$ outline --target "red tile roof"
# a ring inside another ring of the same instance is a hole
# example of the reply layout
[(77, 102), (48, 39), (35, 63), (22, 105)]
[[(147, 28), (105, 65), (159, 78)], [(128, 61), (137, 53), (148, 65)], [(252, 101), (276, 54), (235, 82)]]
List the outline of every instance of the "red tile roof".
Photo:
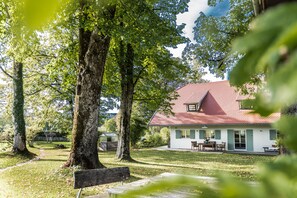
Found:
[(184, 104), (194, 104), (201, 103), (202, 101), (208, 93), (208, 89), (207, 91), (205, 90), (201, 91), (203, 92), (196, 92), (192, 93), (190, 97), (184, 101)]
[[(276, 121), (280, 118), (280, 113), (275, 113), (268, 117), (262, 117), (255, 114), (251, 114), (249, 110), (240, 110), (238, 98), (245, 99), (246, 97), (239, 94), (234, 87), (230, 87), (229, 81), (220, 81), (218, 82), (196, 84), (189, 84), (177, 90), (179, 97), (173, 101), (172, 111), (174, 112), (174, 116), (168, 116), (157, 112), (152, 118), (149, 125), (154, 126), (163, 126), (186, 125), (221, 125), (258, 124), (270, 124)], [(200, 111), (196, 112), (187, 112), (186, 104), (191, 104), (194, 102), (198, 103), (202, 101)]]

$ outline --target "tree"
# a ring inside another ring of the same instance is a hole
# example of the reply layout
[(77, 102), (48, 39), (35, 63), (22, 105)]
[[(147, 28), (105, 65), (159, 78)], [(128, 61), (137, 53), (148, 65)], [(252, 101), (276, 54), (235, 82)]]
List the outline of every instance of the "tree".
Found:
[[(66, 166), (80, 165), (84, 169), (90, 169), (103, 167), (103, 165), (99, 162), (97, 145), (98, 137), (98, 127), (99, 103), (105, 64), (110, 42), (110, 36), (106, 27), (104, 28), (103, 24), (109, 24), (114, 17), (115, 13), (115, 6), (112, 2), (101, 5), (99, 1), (98, 4), (94, 1), (79, 0), (79, 61), (75, 100), (75, 105), (72, 134), (72, 145), (71, 150)], [(96, 21), (102, 22), (96, 25)]]
[[(43, 25), (47, 23), (49, 18), (53, 17), (57, 8), (62, 5), (57, 1), (45, 1), (41, 2), (31, 1), (18, 1), (4, 0), (0, 5), (1, 19), (0, 35), (1, 39), (1, 49), (5, 49), (1, 53), (1, 63), (6, 66), (0, 68), (4, 73), (12, 79), (13, 83), (13, 106), (12, 115), (14, 124), (14, 140), (13, 151), (19, 153), (27, 153), (26, 142), (26, 127), (24, 115), (24, 80), (26, 77), (24, 73), (25, 67), (23, 66), (29, 67), (33, 53), (37, 44), (37, 35), (35, 30), (42, 27)], [(8, 70), (11, 65), (12, 67), (12, 75), (10, 75)], [(41, 13), (40, 10), (44, 10)]]
[(145, 120), (145, 115), (144, 115), (146, 112), (142, 106), (143, 105), (139, 102), (135, 102), (133, 105), (133, 109), (131, 117), (131, 135), (130, 133), (131, 139), (131, 146), (134, 147), (135, 147), (137, 142), (141, 140), (141, 136), (142, 138), (145, 134), (145, 130), (147, 129), (147, 120)]
[[(0, 4), (1, 24), (1, 45), (6, 49), (2, 53), (10, 54), (7, 56), (2, 56), (1, 62), (8, 65), (12, 63), (12, 75), (7, 72), (1, 65), (0, 68), (4, 74), (11, 78), (13, 82), (13, 98), (12, 113), (14, 133), (14, 138), (12, 150), (14, 153), (27, 154), (28, 152), (26, 145), (26, 128), (24, 116), (24, 111), (23, 76), (23, 59), (25, 59), (21, 56), (25, 54), (21, 51), (25, 48), (23, 38), (26, 37), (26, 31), (20, 33), (20, 30), (25, 29), (17, 23), (21, 20), (19, 16), (15, 15), (18, 9), (18, 4), (11, 1), (5, 1)], [(11, 47), (20, 50), (14, 50), (7, 47), (11, 45)], [(17, 30), (14, 29), (17, 28)]]
[[(254, 17), (253, 6), (252, 1), (245, 1), (235, 0), (230, 2), (230, 7), (228, 11), (225, 16), (207, 16), (201, 12), (200, 15), (195, 22), (194, 33), (194, 39), (195, 43), (189, 43), (185, 49), (184, 54), (183, 52), (184, 57), (191, 57), (204, 67), (207, 67), (210, 71), (218, 76), (222, 77), (226, 71), (230, 71), (230, 70), (234, 64), (239, 58), (237, 54), (230, 54), (232, 41), (237, 37), (243, 35), (247, 32), (249, 28), (249, 24)], [(216, 3), (214, 1), (210, 1), (213, 7)]]
[[(117, 70), (121, 78), (121, 87), (120, 110), (117, 116), (118, 124), (118, 129), (120, 137), (117, 152), (117, 158), (121, 160), (131, 160), (130, 153), (130, 123), (132, 107), (135, 93), (137, 93), (137, 86), (140, 82), (146, 75), (150, 74), (152, 79), (151, 71), (155, 70), (155, 67), (169, 67), (165, 66), (160, 66), (161, 62), (171, 66), (180, 64), (180, 62), (171, 58), (165, 47), (173, 47), (180, 43), (185, 42), (184, 38), (180, 36), (183, 25), (178, 27), (175, 23), (175, 18), (177, 13), (185, 11), (187, 7), (187, 1), (173, 1), (168, 4), (168, 1), (158, 1), (153, 3), (143, 0), (136, 3), (130, 1), (120, 2), (117, 7), (116, 20), (118, 25), (116, 33), (113, 40), (112, 56), (111, 60), (118, 68)], [(164, 88), (168, 91), (171, 88)], [(168, 72), (171, 74), (174, 72)], [(166, 95), (169, 95), (167, 91)]]
[(105, 121), (104, 126), (105, 127), (107, 132), (116, 132), (116, 122), (115, 118), (111, 118), (111, 119)]

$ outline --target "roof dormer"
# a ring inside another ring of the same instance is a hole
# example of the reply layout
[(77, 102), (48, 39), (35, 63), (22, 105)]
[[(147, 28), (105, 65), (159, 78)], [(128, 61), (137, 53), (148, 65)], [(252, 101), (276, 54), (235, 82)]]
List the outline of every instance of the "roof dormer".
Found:
[(186, 104), (186, 110), (189, 112), (197, 112), (199, 111), (202, 104), (203, 100), (207, 94), (209, 92), (207, 91), (203, 92), (198, 92), (192, 93), (192, 94), (184, 103), (185, 106)]

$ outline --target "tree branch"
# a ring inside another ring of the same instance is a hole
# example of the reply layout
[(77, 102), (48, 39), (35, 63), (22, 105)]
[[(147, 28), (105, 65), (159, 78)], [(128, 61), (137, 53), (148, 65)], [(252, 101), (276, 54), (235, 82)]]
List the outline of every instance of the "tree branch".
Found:
[(141, 76), (146, 67), (145, 66), (143, 67), (142, 68), (136, 76), (135, 80), (133, 84), (133, 87), (135, 87)]
[(7, 76), (12, 79), (14, 79), (14, 77), (4, 70), (0, 64), (0, 70)]

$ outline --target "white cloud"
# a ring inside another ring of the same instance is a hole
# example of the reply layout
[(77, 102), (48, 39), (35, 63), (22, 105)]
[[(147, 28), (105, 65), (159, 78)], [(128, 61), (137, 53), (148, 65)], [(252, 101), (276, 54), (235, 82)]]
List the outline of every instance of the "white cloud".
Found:
[[(190, 39), (193, 41), (194, 34), (193, 33), (193, 27), (195, 26), (195, 22), (198, 17), (200, 12), (204, 12), (208, 9), (207, 0), (191, 0), (188, 5), (189, 6), (188, 10), (189, 11), (182, 14), (179, 14), (177, 17), (177, 24), (179, 25), (183, 23), (187, 24), (186, 25), (183, 31), (184, 32), (184, 36)], [(185, 44), (180, 44), (182, 45), (178, 45), (178, 47), (174, 49), (171, 49), (171, 53), (172, 53), (174, 57), (181, 57), (183, 49), (185, 48)]]
[[(188, 3), (189, 7), (188, 12), (181, 14), (180, 13), (177, 17), (177, 24), (181, 25), (180, 24), (184, 23), (187, 25), (186, 26), (183, 31), (184, 31), (184, 36), (188, 37), (192, 41), (194, 40), (193, 27), (195, 26), (195, 22), (201, 12), (205, 12), (209, 7), (207, 4), (208, 0), (192, 0)], [(172, 49), (170, 50), (174, 57), (181, 57), (183, 49), (184, 49), (186, 45), (184, 44), (180, 44), (176, 49)], [(203, 78), (212, 81), (218, 81), (223, 79), (221, 79), (217, 78), (206, 69), (207, 73)]]
[(193, 28), (195, 24), (194, 22), (198, 17), (200, 12), (204, 12), (208, 9), (207, 0), (191, 0), (188, 5), (189, 5), (189, 7), (188, 12), (181, 14), (180, 13), (177, 17), (177, 24), (181, 24), (185, 22), (186, 26), (184, 30), (185, 36), (193, 40)]

